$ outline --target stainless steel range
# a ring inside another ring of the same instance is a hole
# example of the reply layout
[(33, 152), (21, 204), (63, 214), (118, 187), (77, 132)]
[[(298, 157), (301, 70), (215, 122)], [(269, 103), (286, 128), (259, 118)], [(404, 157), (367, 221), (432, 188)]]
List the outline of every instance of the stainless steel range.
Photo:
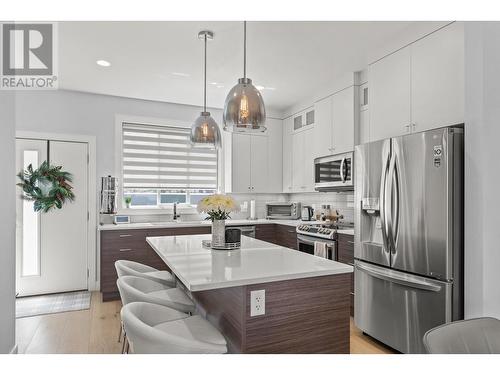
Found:
[(337, 248), (336, 244), (337, 238), (337, 229), (351, 229), (354, 227), (353, 223), (341, 223), (329, 224), (325, 223), (323, 224), (301, 224), (296, 227), (297, 237), (297, 247), (299, 251), (305, 252), (314, 255), (314, 248), (315, 242), (324, 243), (328, 250), (328, 259), (335, 260), (337, 259)]

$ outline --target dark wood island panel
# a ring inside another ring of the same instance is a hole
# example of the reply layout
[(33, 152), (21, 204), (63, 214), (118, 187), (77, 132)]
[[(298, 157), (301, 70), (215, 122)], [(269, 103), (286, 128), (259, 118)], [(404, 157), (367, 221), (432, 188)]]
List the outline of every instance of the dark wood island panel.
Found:
[[(199, 307), (206, 312), (207, 319), (223, 333), (228, 341), (230, 351), (234, 353), (349, 353), (350, 348), (349, 339), (350, 287), (351, 273), (307, 278), (201, 291), (191, 293)], [(265, 289), (265, 315), (250, 317), (250, 291)]]
[(116, 260), (130, 260), (138, 262), (163, 270), (168, 270), (168, 268), (161, 258), (156, 253), (146, 242), (146, 237), (165, 236), (196, 234), (208, 234), (212, 231), (210, 226), (203, 226), (199, 227), (158, 228), (136, 229), (112, 230), (104, 230), (100, 231), (100, 287), (103, 301), (116, 300), (120, 298), (116, 284), (117, 276), (114, 264)]

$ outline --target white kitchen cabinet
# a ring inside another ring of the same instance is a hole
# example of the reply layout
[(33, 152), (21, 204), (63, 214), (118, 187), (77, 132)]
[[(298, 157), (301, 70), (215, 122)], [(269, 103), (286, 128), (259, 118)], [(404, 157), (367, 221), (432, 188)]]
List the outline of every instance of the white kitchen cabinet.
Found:
[(370, 94), (369, 126), (370, 141), (403, 135), (412, 132), (418, 132), (464, 122), (464, 36), (463, 23), (455, 22), (370, 65), (369, 70)]
[(325, 156), (331, 154), (332, 150), (332, 138), (333, 118), (332, 109), (333, 103), (332, 96), (329, 96), (315, 103), (314, 107), (315, 111), (315, 123), (313, 135), (314, 155), (317, 157)]
[(282, 184), (284, 193), (291, 193), (293, 185), (292, 178), (293, 173), (292, 169), (293, 147), (293, 117), (290, 117), (283, 120), (283, 124), (282, 161), (283, 168), (282, 173)]
[(353, 151), (355, 140), (355, 87), (351, 86), (315, 103), (315, 115), (316, 119), (313, 134), (314, 156), (318, 157), (351, 151)]
[(292, 116), (293, 118), (293, 127), (294, 131), (296, 131), (309, 126), (313, 125), (315, 122), (315, 111), (314, 107), (309, 107), (309, 108)]
[(370, 109), (369, 113), (370, 123), (370, 141), (378, 140), (396, 136), (402, 135), (410, 131), (411, 116), (410, 111), (410, 79), (411, 47), (406, 47), (374, 63), (369, 66), (370, 98)]
[(293, 134), (293, 143), (292, 165), (293, 169), (292, 176), (292, 192), (310, 192), (314, 191), (314, 169), (313, 134), (313, 127)]
[(279, 193), (283, 191), (283, 122), (282, 120), (267, 118), (266, 121), (268, 141), (267, 144), (268, 149), (267, 153), (268, 161), (268, 178), (266, 192), (275, 193)]
[(422, 131), (439, 127), (457, 124), (464, 122), (464, 35), (463, 24), (456, 22), (416, 42), (411, 45), (411, 85), (412, 89), (411, 100), (411, 117), (414, 131)]
[(223, 146), (225, 153), (225, 191), (235, 193), (282, 193), (282, 121), (277, 119), (267, 119), (266, 122), (268, 130), (264, 133), (254, 134), (236, 133), (230, 134), (225, 139)]
[(355, 95), (354, 86), (351, 86), (337, 93), (332, 96), (333, 129), (332, 132), (332, 153), (336, 154), (353, 151), (354, 147), (354, 126), (355, 120), (354, 116), (355, 108)]
[(305, 187), (304, 183), (305, 177), (304, 161), (305, 155), (305, 149), (304, 132), (298, 132), (293, 134), (292, 149), (292, 165), (293, 169), (292, 178), (292, 191), (295, 192), (301, 191)]
[[(271, 192), (268, 184), (269, 178), (269, 172), (268, 143), (268, 137), (261, 135), (253, 135), (249, 136), (250, 140), (250, 150), (251, 154), (249, 158), (250, 160), (250, 173), (251, 191), (254, 193), (262, 193)], [(279, 191), (281, 191), (280, 187)]]
[(252, 136), (238, 133), (234, 133), (232, 136), (232, 152), (230, 152), (230, 157), (232, 157), (231, 164), (231, 173), (226, 178), (230, 178), (229, 184), (226, 189), (234, 193), (251, 192), (251, 140)]

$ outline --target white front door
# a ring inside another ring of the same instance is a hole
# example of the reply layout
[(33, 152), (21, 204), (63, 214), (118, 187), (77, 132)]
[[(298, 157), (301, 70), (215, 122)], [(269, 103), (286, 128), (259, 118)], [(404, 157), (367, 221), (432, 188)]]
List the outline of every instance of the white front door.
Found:
[(16, 139), (16, 170), (19, 172), (30, 164), (35, 168), (48, 158), (51, 164), (59, 166), (73, 175), (72, 185), (76, 200), (66, 203), (61, 210), (56, 209), (46, 213), (34, 213), (33, 203), (22, 199), (22, 190), (18, 188), (17, 208), (16, 275), (16, 291), (22, 296), (87, 289), (87, 269), (88, 223), (87, 219), (88, 205), (88, 165), (87, 161), (88, 143), (22, 139)]

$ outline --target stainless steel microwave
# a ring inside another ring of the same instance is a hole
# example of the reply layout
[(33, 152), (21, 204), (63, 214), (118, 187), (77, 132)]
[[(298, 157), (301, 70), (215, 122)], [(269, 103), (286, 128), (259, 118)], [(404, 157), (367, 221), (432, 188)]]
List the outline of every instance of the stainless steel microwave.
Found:
[(315, 190), (320, 191), (329, 191), (354, 190), (353, 173), (353, 152), (334, 155), (314, 159), (314, 168)]
[(299, 219), (301, 216), (301, 203), (297, 202), (275, 202), (271, 203), (266, 203), (266, 219)]

